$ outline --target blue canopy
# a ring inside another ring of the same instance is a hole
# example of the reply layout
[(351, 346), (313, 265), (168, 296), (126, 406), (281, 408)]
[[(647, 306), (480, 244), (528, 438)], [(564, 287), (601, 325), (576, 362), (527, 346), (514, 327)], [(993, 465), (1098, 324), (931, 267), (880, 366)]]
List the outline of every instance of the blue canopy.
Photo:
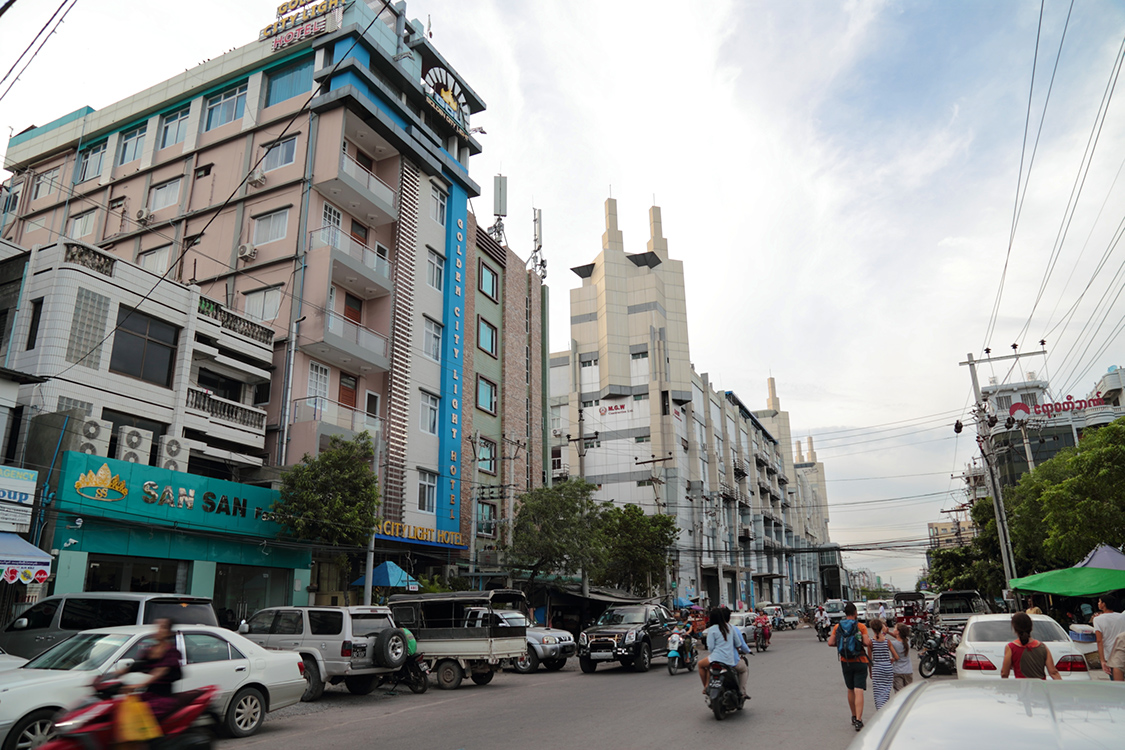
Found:
[[(417, 586), (419, 582), (391, 560), (374, 567), (371, 584), (375, 587), (406, 588), (412, 585)], [(352, 582), (351, 586), (365, 586), (365, 574)]]
[(692, 603), (689, 599), (682, 597), (676, 597), (674, 600), (674, 608), (686, 608), (691, 607)]

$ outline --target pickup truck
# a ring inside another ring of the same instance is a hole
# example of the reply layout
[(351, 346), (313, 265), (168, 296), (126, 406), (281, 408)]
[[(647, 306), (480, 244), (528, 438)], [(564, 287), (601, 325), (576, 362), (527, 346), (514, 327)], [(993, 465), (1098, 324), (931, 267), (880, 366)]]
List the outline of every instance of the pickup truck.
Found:
[(536, 671), (541, 662), (548, 671), (556, 671), (562, 668), (568, 659), (576, 654), (576, 643), (571, 633), (565, 630), (539, 625), (529, 615), (516, 610), (503, 610), (493, 611), (483, 608), (473, 608), (467, 611), (466, 627), (477, 627), (488, 625), (526, 627), (527, 652), (515, 660), (513, 667), (517, 673), (528, 674)]
[(522, 591), (506, 589), (488, 591), (470, 591), (424, 594), (397, 594), (390, 597), (388, 603), (396, 624), (410, 629), (417, 642), (417, 650), (423, 657), (441, 689), (456, 689), (466, 675), (477, 685), (488, 685), (496, 672), (527, 654), (527, 627), (501, 623), (500, 612), (528, 610), (528, 603)]

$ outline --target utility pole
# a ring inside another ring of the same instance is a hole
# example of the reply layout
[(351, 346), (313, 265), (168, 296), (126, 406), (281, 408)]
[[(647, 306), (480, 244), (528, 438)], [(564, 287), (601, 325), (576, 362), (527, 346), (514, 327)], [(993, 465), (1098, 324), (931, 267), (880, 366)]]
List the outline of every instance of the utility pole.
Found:
[[(567, 433), (566, 438), (569, 443), (576, 443), (579, 461), (579, 475), (582, 480), (586, 480), (585, 467), (585, 458), (587, 450), (585, 442), (584, 427), (584, 409), (578, 408), (578, 436), (573, 438)], [(589, 598), (589, 585), (587, 569), (584, 565), (581, 571), (581, 589), (583, 598)], [(592, 438), (596, 441), (600, 433), (596, 430)], [(582, 510), (583, 518), (587, 513), (584, 503)]]

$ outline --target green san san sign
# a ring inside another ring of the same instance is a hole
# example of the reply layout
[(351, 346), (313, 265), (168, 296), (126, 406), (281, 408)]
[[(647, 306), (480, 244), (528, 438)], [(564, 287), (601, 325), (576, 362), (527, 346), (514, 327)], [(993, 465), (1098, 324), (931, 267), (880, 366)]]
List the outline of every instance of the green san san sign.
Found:
[(95, 516), (193, 529), (275, 538), (280, 529), (268, 511), (280, 494), (273, 490), (75, 452), (67, 452), (64, 456), (57, 500), (59, 510)]

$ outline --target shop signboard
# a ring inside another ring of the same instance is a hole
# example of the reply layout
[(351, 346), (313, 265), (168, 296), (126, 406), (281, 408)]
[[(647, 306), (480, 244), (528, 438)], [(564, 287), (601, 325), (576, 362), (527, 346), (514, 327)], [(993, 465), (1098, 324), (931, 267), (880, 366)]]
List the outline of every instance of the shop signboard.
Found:
[(25, 533), (29, 531), (32, 511), (37, 485), (37, 471), (4, 466), (0, 470), (0, 532)]

